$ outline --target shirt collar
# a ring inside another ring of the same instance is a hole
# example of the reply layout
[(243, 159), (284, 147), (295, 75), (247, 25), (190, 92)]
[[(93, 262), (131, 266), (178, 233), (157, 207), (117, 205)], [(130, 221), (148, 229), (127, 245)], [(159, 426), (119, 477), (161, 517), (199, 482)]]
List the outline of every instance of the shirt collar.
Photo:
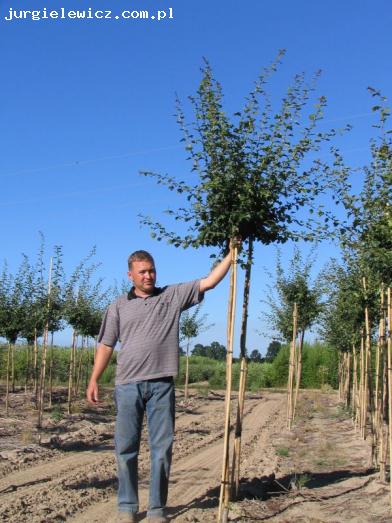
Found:
[[(127, 295), (128, 300), (136, 299), (138, 298), (145, 299), (135, 294), (135, 287), (133, 286), (130, 290)], [(145, 298), (146, 299), (153, 296), (157, 296), (161, 293), (163, 289), (159, 287), (154, 287), (153, 293)]]

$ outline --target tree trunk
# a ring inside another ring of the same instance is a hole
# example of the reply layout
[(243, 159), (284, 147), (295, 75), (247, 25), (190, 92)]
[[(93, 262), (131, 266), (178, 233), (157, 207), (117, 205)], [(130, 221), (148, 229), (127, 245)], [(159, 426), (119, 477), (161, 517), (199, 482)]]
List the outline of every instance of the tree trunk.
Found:
[(352, 405), (353, 419), (355, 427), (357, 427), (358, 423), (359, 414), (358, 413), (359, 406), (358, 391), (358, 364), (356, 348), (354, 342), (352, 346), (353, 362), (353, 378), (352, 401)]
[(37, 334), (37, 330), (38, 329), (34, 328), (34, 362), (33, 371), (34, 393), (36, 402), (36, 406), (38, 406), (38, 345)]
[(246, 344), (249, 301), (250, 290), (251, 272), (253, 261), (253, 241), (250, 237), (248, 244), (247, 262), (245, 274), (243, 297), (242, 317), (241, 326), (240, 344), (241, 362), (240, 383), (238, 395), (236, 422), (232, 461), (232, 472), (231, 491), (234, 500), (237, 496), (239, 487), (240, 471), (240, 463), (241, 443), (243, 423), (243, 412), (245, 400), (247, 373), (248, 364), (246, 359), (247, 357)]
[(296, 384), (294, 401), (293, 406), (293, 413), (292, 418), (294, 419), (295, 418), (295, 414), (298, 396), (300, 385), (302, 369), (302, 355), (303, 347), (305, 332), (305, 328), (302, 328), (297, 352), (297, 356), (296, 363), (297, 361), (296, 370)]
[(86, 337), (82, 336), (81, 343), (81, 345), (79, 353), (79, 362), (77, 372), (77, 377), (75, 391), (75, 397), (77, 398), (79, 394), (80, 385), (82, 369), (83, 358), (84, 356), (85, 338)]
[(53, 258), (51, 258), (50, 263), (48, 283), (48, 289), (47, 312), (47, 319), (44, 331), (42, 349), (41, 365), (40, 380), (39, 393), (38, 414), (37, 427), (40, 428), (42, 427), (42, 422), (44, 406), (44, 402), (46, 373), (47, 346), (48, 342), (50, 309), (51, 303), (50, 304), (51, 291), (51, 283), (53, 262)]
[(298, 312), (297, 305), (298, 304), (294, 303), (293, 314), (293, 333), (292, 340), (290, 348), (289, 367), (288, 378), (288, 384), (287, 388), (288, 392), (287, 407), (287, 426), (290, 431), (293, 420), (293, 390), (294, 378), (295, 364), (296, 346), (297, 332)]
[(7, 359), (6, 380), (6, 396), (5, 400), (6, 416), (8, 416), (9, 412), (9, 399), (10, 371), (11, 350), (11, 344), (12, 343), (8, 342)]
[(53, 342), (54, 334), (52, 330), (51, 335), (50, 353), (49, 360), (49, 397), (48, 404), (49, 408), (52, 408), (52, 404), (53, 374)]
[[(369, 310), (367, 306), (365, 308), (365, 331), (366, 335), (365, 340), (365, 378), (364, 401), (364, 417), (365, 419), (362, 430), (362, 435), (363, 439), (366, 439), (367, 433), (366, 429), (368, 414), (369, 403), (370, 405), (371, 415), (373, 420), (374, 413), (373, 406), (372, 384), (371, 377), (371, 331), (369, 315)], [(367, 289), (367, 283), (365, 277), (363, 280), (363, 285), (366, 297)], [(374, 442), (372, 445), (372, 455), (374, 458)]]
[(25, 384), (25, 394), (27, 394), (29, 380), (30, 372), (30, 347), (29, 342), (26, 347), (26, 355), (25, 353), (26, 358), (25, 362), (26, 362)]
[[(389, 447), (390, 467), (390, 471), (392, 471), (392, 399), (392, 334), (392, 308), (391, 289), (389, 286), (387, 295), (388, 309), (388, 345), (387, 349), (388, 355), (388, 379), (389, 399), (388, 403), (389, 409), (388, 411), (389, 415)], [(390, 473), (390, 505), (392, 511), (392, 473)]]
[(241, 357), (240, 375), (237, 411), (235, 434), (233, 449), (232, 467), (231, 488), (232, 500), (236, 499), (238, 495), (239, 491), (241, 457), (241, 441), (243, 422), (243, 415), (245, 400), (245, 394), (248, 369), (248, 363), (246, 357)]
[(345, 390), (345, 402), (347, 409), (350, 405), (351, 401), (351, 381), (352, 383), (351, 376), (351, 356), (350, 352), (346, 352), (346, 369)]
[(74, 359), (76, 347), (77, 339), (77, 334), (75, 330), (73, 330), (72, 341), (72, 346), (70, 350), (69, 376), (68, 385), (68, 414), (71, 414), (72, 410), (73, 390), (74, 363)]
[(37, 427), (40, 428), (42, 427), (42, 422), (44, 406), (44, 402), (46, 373), (47, 346), (48, 338), (48, 323), (44, 330), (42, 348), (41, 367), (39, 389), (38, 414)]
[(220, 523), (228, 517), (230, 491), (229, 486), (230, 475), (229, 472), (229, 448), (230, 426), (231, 395), (232, 385), (232, 368), (233, 348), (234, 326), (236, 297), (237, 277), (237, 260), (238, 250), (235, 246), (231, 252), (231, 260), (230, 287), (228, 305), (227, 336), (226, 378), (225, 413), (224, 437), (222, 469), (218, 517), (218, 522)]
[(15, 390), (15, 343), (12, 343), (11, 348), (11, 390), (14, 394)]
[(189, 339), (188, 339), (186, 351), (186, 367), (185, 378), (184, 395), (185, 401), (187, 401), (189, 396), (188, 386), (189, 382), (189, 346), (190, 342)]

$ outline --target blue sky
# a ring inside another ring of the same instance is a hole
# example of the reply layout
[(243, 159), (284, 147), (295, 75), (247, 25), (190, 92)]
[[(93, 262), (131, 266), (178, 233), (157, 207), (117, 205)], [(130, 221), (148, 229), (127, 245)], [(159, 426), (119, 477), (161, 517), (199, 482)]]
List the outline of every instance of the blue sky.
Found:
[[(66, 268), (70, 271), (93, 245), (97, 245), (97, 258), (102, 264), (99, 272), (109, 283), (125, 275), (127, 254), (139, 248), (150, 250), (156, 259), (159, 283), (164, 284), (192, 279), (205, 275), (210, 267), (209, 250), (183, 251), (155, 242), (139, 224), (138, 213), (149, 214), (159, 219), (162, 210), (173, 204), (171, 195), (137, 173), (144, 169), (186, 177), (189, 171), (175, 119), (175, 92), (184, 101), (198, 87), (202, 57), (207, 57), (223, 86), (229, 113), (240, 107), (262, 67), (270, 63), (280, 48), (288, 50), (284, 62), (270, 86), (278, 99), (296, 72), (305, 71), (309, 77), (317, 69), (323, 70), (317, 92), (328, 97), (327, 123), (333, 126), (354, 125), (353, 131), (337, 141), (348, 163), (361, 166), (368, 159), (368, 144), (375, 119), (370, 110), (372, 102), (366, 90), (370, 84), (391, 97), (391, 2), (378, 0), (313, 2), (308, 1), (218, 0), (167, 0), (163, 1), (121, 0), (0, 0), (0, 65), (2, 73), (1, 89), (0, 148), (0, 259), (7, 259), (12, 271), (19, 265), (21, 252), (33, 255), (39, 244), (38, 230), (44, 232), (49, 250), (53, 244), (63, 244)], [(257, 246), (249, 325), (249, 349), (265, 350), (270, 340), (267, 326), (260, 323), (259, 317), (266, 288), (265, 266), (273, 267), (275, 253), (273, 247)], [(9, 9), (13, 10), (66, 11), (86, 9), (112, 11), (113, 18), (124, 10), (147, 10), (156, 20), (134, 19), (89, 20), (59, 19), (4, 19), (11, 17)], [(226, 281), (206, 297), (205, 310), (216, 326), (200, 338), (201, 343), (216, 340), (225, 343), (226, 302), (228, 286)], [(337, 250), (326, 243), (319, 248), (317, 269)], [(158, 10), (168, 13), (170, 7), (173, 18), (157, 21)], [(291, 256), (293, 246), (284, 247), (284, 256)], [(65, 343), (70, 334), (64, 333), (57, 341)], [(261, 329), (267, 336), (257, 335)]]

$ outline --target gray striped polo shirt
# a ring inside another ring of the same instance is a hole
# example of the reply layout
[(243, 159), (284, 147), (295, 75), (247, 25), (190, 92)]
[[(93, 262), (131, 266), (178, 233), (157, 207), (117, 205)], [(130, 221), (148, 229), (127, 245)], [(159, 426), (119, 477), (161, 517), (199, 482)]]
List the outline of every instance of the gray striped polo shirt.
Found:
[(146, 298), (137, 297), (133, 290), (121, 296), (108, 307), (102, 322), (98, 342), (114, 348), (118, 340), (121, 344), (117, 360), (116, 379), (116, 385), (156, 378), (178, 375), (179, 353), (179, 322), (181, 312), (201, 302), (203, 298), (203, 294), (199, 292), (200, 280), (193, 281), (154, 289), (154, 294)]

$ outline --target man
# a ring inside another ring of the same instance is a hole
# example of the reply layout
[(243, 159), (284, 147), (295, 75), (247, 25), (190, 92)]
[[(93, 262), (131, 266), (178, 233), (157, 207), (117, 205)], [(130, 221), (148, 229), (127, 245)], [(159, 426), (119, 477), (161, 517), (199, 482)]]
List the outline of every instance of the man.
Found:
[(174, 431), (175, 403), (173, 378), (178, 374), (179, 321), (181, 312), (201, 302), (204, 292), (213, 288), (224, 278), (231, 264), (231, 252), (212, 271), (207, 277), (185, 283), (160, 288), (156, 286), (156, 271), (153, 257), (146, 251), (136, 251), (128, 258), (129, 278), (134, 284), (129, 293), (123, 295), (110, 305), (105, 314), (98, 339), (99, 343), (94, 366), (87, 390), (87, 400), (94, 405), (98, 403), (98, 381), (109, 362), (117, 341), (122, 342), (117, 360), (115, 400), (117, 410), (115, 436), (115, 443), (119, 482), (117, 522), (136, 522), (138, 509), (138, 482), (137, 463), (143, 417), (146, 411), (148, 425), (151, 465), (148, 519), (149, 523), (163, 523), (167, 521), (165, 515)]

